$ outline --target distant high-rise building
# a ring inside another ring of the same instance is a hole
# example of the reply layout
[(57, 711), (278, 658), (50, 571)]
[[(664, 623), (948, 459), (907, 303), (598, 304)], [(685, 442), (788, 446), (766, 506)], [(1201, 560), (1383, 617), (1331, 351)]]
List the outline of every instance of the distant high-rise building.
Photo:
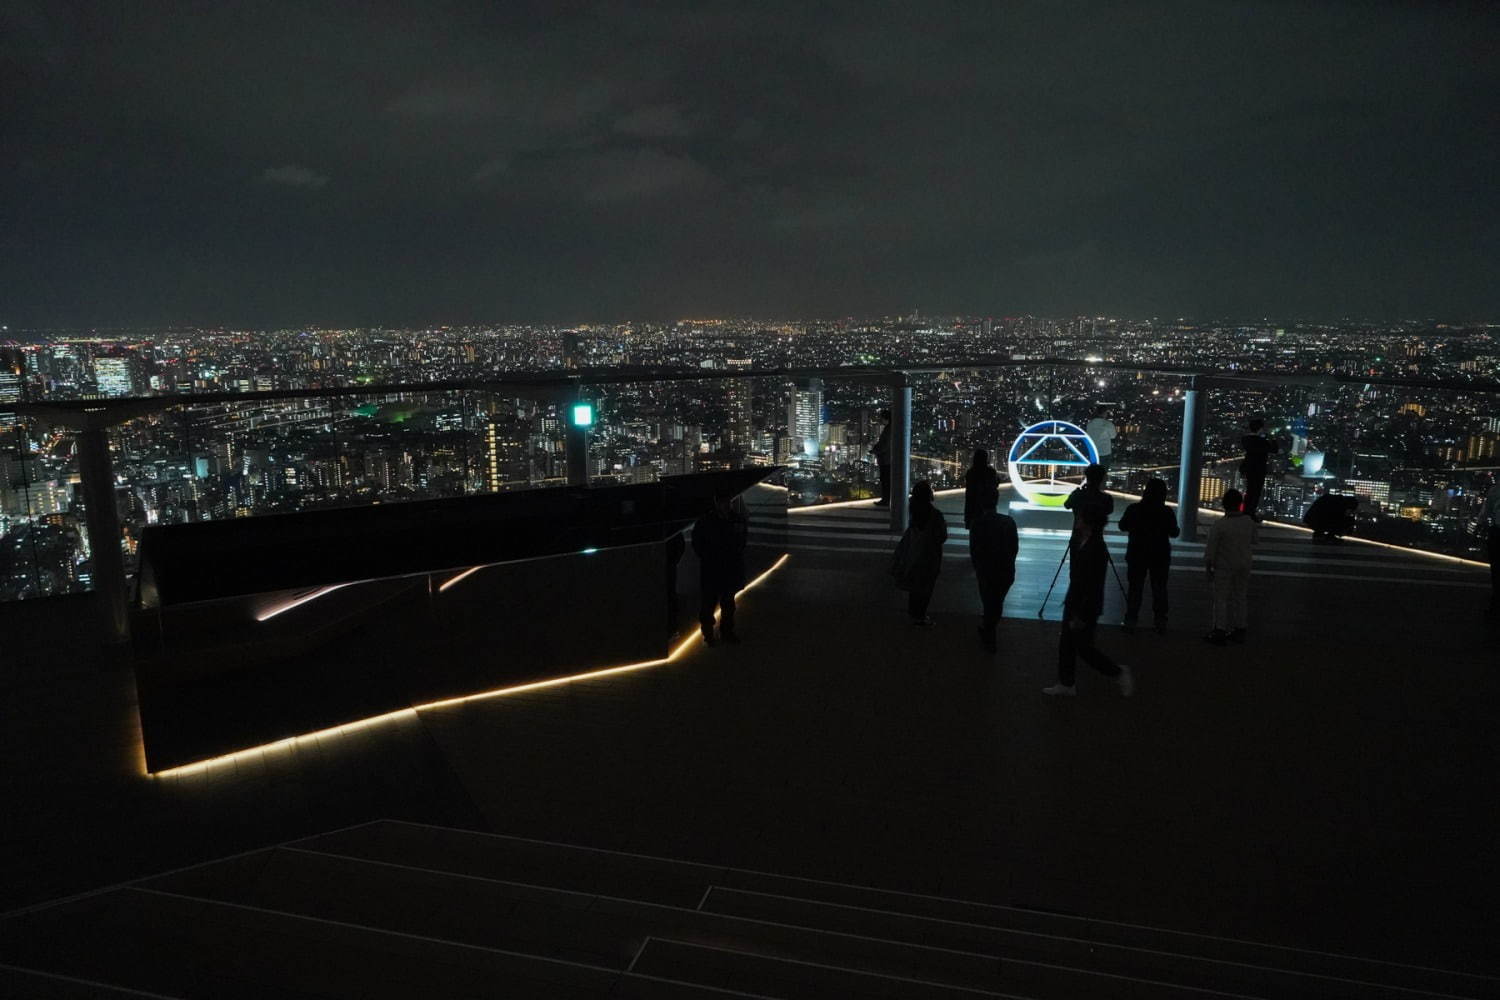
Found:
[(742, 453), (751, 450), (752, 427), (751, 422), (752, 387), (750, 379), (731, 379), (726, 381), (726, 401), (728, 413), (728, 437), (732, 450)]
[(526, 482), (530, 475), (530, 465), (527, 440), (523, 435), (522, 424), (514, 418), (503, 416), (492, 419), (485, 427), (485, 486), (488, 491), (498, 491), (504, 489), (508, 483), (515, 481)]
[(99, 393), (105, 396), (118, 397), (134, 395), (138, 390), (135, 360), (129, 356), (113, 355), (95, 358), (94, 362), (95, 382)]
[(15, 424), (17, 420), (12, 405), (21, 402), (23, 385), (20, 375), (10, 367), (0, 366), (0, 426), (9, 426)]
[(823, 383), (820, 378), (808, 379), (806, 388), (794, 389), (789, 402), (787, 420), (789, 436), (799, 443), (804, 458), (815, 459), (821, 451), (823, 415)]

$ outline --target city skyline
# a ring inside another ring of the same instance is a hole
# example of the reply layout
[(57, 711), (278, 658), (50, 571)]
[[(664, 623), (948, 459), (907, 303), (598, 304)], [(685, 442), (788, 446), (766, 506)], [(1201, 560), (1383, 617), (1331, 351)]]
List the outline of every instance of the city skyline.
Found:
[(1464, 322), (1500, 315), (1494, 174), (1500, 148), (1494, 121), (1500, 10), (1483, 4), (1049, 4), (896, 6), (484, 4), (457, 1), (440, 7), (220, 7), (181, 12), (23, 1), (3, 10), (8, 170), (0, 178), (7, 227), (0, 239), (0, 323), (13, 329), (127, 325), (356, 326), (728, 315), (969, 314), (1245, 317), (1436, 316)]

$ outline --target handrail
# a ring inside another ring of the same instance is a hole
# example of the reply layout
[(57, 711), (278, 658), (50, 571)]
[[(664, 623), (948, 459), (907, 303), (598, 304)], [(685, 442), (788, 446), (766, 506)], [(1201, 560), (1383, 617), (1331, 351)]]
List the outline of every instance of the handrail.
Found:
[(1379, 385), (1384, 387), (1472, 392), (1500, 393), (1500, 380), (1405, 379), (1332, 373), (1223, 371), (1197, 367), (1072, 359), (1021, 359), (979, 358), (933, 364), (884, 366), (786, 367), (747, 369), (608, 368), (558, 372), (513, 372), (494, 377), (369, 385), (271, 390), (247, 393), (221, 392), (18, 402), (7, 406), (7, 411), (51, 420), (69, 426), (105, 427), (177, 406), (265, 402), (306, 398), (383, 396), (395, 394), (459, 391), (540, 393), (559, 396), (591, 386), (630, 383), (656, 383), (771, 378), (801, 379), (820, 378), (882, 382), (914, 375), (948, 372), (1057, 367), (1144, 372), (1192, 380), (1200, 389), (1244, 383), (1323, 385)]

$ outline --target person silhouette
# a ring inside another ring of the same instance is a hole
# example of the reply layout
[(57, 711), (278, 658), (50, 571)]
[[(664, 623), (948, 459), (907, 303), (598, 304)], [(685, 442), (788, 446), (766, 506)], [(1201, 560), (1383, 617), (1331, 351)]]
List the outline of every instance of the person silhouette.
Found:
[(970, 559), (974, 569), (984, 613), (978, 630), (981, 643), (990, 652), (997, 650), (997, 626), (1002, 615), (1005, 598), (1015, 579), (1015, 565), (1018, 552), (1018, 533), (1015, 519), (996, 511), (999, 496), (998, 485), (983, 486), (983, 494), (975, 498), (975, 508), (969, 528)]
[(1058, 683), (1042, 689), (1046, 695), (1070, 697), (1076, 695), (1076, 662), (1079, 658), (1105, 676), (1115, 679), (1123, 696), (1130, 697), (1134, 690), (1133, 673), (1128, 666), (1117, 664), (1095, 646), (1095, 633), (1097, 622), (1103, 610), (1105, 580), (1109, 557), (1103, 535), (1103, 522), (1096, 519), (1080, 519), (1069, 542), (1069, 586), (1064, 601), (1058, 656)]
[[(964, 528), (970, 528), (975, 517), (985, 509), (985, 505), (990, 493), (994, 492), (998, 501), (998, 472), (989, 462), (988, 452), (983, 449), (976, 449), (973, 454), (972, 466), (966, 472), (965, 483)], [(994, 510), (994, 502), (988, 502), (988, 509)]]
[(1180, 531), (1175, 514), (1166, 504), (1167, 488), (1164, 480), (1153, 478), (1147, 482), (1141, 500), (1127, 506), (1118, 523), (1119, 529), (1129, 536), (1126, 555), (1128, 585), (1124, 631), (1135, 632), (1143, 600), (1146, 580), (1150, 579), (1154, 625), (1158, 634), (1165, 634), (1168, 615), (1167, 579), (1171, 558), (1171, 539), (1179, 536)]
[(1094, 444), (1098, 459), (1098, 463), (1103, 471), (1102, 475), (1107, 476), (1111, 465), (1114, 443), (1118, 435), (1118, 431), (1111, 418), (1111, 410), (1106, 406), (1099, 406), (1084, 428), (1087, 435)]
[(908, 611), (913, 624), (919, 627), (931, 627), (935, 624), (927, 612), (941, 567), (947, 530), (943, 515), (934, 505), (932, 488), (927, 481), (920, 481), (913, 485), (909, 498), (909, 524), (901, 539), (894, 557), (891, 571), (899, 587), (908, 591)]
[(1245, 455), (1240, 465), (1240, 471), (1245, 483), (1243, 502), (1245, 512), (1255, 516), (1258, 508), (1267, 472), (1269, 456), (1278, 452), (1279, 443), (1263, 434), (1264, 420), (1256, 418), (1247, 422), (1247, 433), (1242, 439)]
[(748, 539), (748, 523), (733, 508), (731, 495), (716, 491), (709, 509), (692, 527), (691, 545), (699, 560), (700, 578), (699, 622), (705, 645), (715, 646), (714, 617), (716, 607), (719, 612), (719, 635), (726, 643), (737, 644), (739, 640), (735, 627), (735, 595), (745, 582), (744, 552)]
[(890, 502), (891, 468), (890, 441), (892, 413), (890, 409), (882, 409), (879, 413), (880, 419), (884, 422), (878, 438), (870, 450), (877, 462), (880, 484), (880, 498), (875, 502), (874, 506), (888, 506)]
[(1221, 500), (1226, 514), (1215, 522), (1209, 533), (1204, 554), (1205, 568), (1212, 588), (1213, 602), (1213, 625), (1205, 640), (1213, 644), (1243, 643), (1247, 634), (1248, 594), (1256, 526), (1255, 521), (1245, 512), (1243, 495), (1236, 489), (1228, 489)]
[(1083, 485), (1075, 489), (1064, 502), (1064, 507), (1074, 513), (1074, 528), (1076, 533), (1079, 526), (1086, 523), (1097, 525), (1102, 530), (1113, 510), (1114, 500), (1103, 488), (1106, 471), (1102, 465), (1096, 463), (1085, 467)]

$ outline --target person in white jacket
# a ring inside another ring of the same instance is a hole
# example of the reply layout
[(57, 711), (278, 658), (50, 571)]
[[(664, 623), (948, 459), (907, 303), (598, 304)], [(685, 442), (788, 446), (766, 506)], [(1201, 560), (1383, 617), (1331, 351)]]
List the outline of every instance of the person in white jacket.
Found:
[(1209, 533), (1204, 555), (1206, 571), (1212, 587), (1213, 605), (1213, 626), (1205, 640), (1216, 645), (1244, 643), (1247, 629), (1248, 590), (1256, 525), (1252, 517), (1241, 510), (1243, 497), (1239, 490), (1229, 489), (1222, 498), (1225, 515), (1214, 524)]

